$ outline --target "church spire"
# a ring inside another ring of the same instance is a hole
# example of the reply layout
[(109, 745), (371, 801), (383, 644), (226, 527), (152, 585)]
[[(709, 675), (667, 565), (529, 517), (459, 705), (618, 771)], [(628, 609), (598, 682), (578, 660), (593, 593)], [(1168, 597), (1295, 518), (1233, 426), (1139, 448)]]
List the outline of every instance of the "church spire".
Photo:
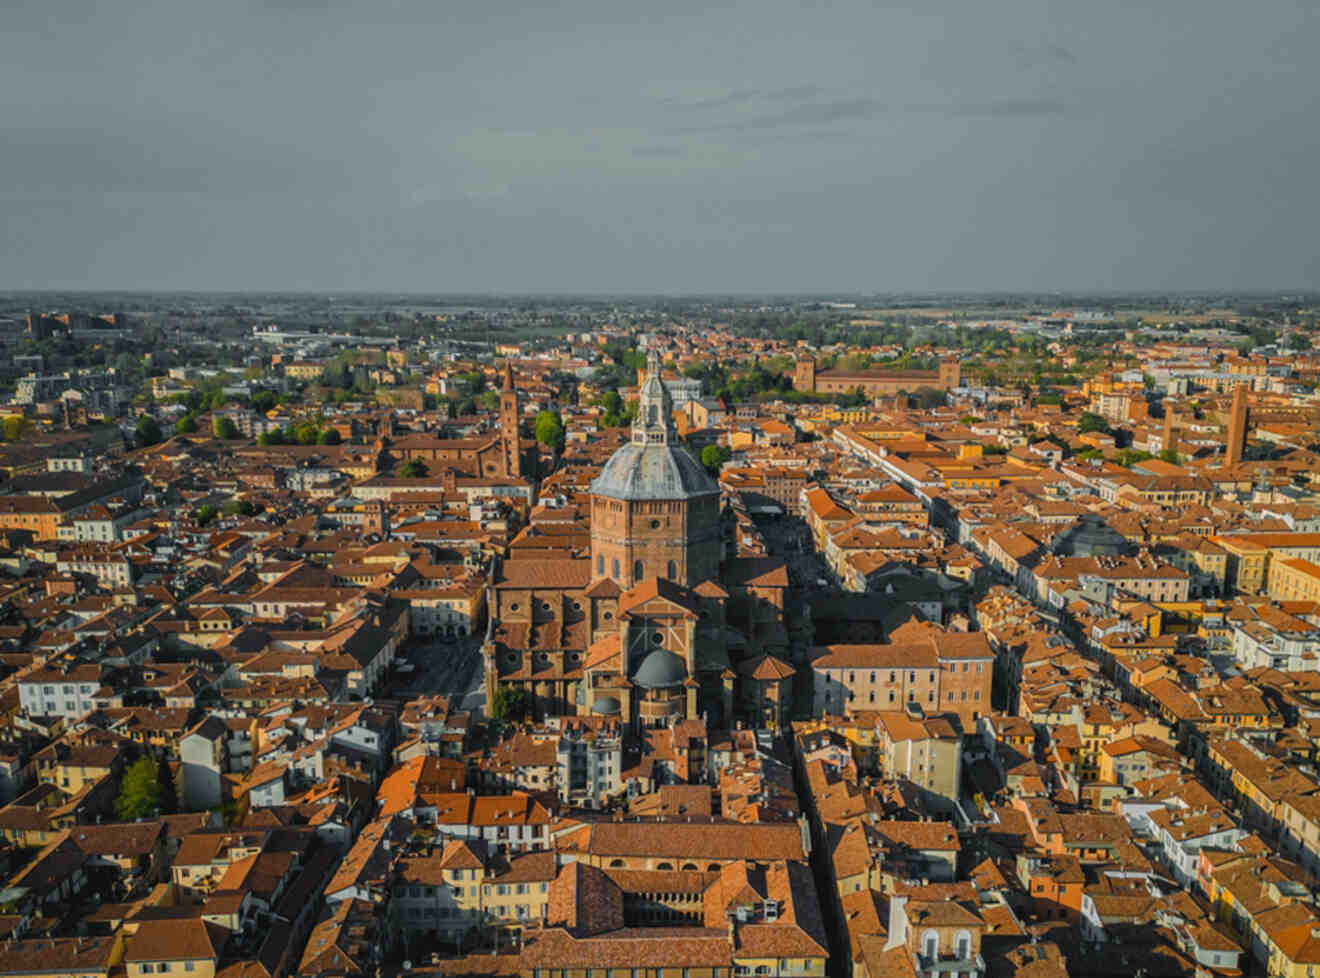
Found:
[(639, 408), (632, 430), (632, 442), (642, 444), (668, 444), (678, 442), (673, 422), (673, 404), (672, 397), (662, 379), (662, 367), (658, 350), (652, 347), (647, 352), (646, 376), (640, 392)]

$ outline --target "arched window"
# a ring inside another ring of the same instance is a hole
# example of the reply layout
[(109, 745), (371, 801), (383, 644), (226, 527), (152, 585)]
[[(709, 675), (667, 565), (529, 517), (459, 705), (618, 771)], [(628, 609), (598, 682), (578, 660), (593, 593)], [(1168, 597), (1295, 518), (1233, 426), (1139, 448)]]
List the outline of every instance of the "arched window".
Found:
[(671, 871), (673, 868), (672, 864), (668, 862), (660, 862), (656, 867), (656, 871)]
[(656, 424), (658, 419), (658, 414), (656, 405), (653, 404), (649, 406), (648, 419), (648, 423), (652, 425)]
[(616, 558), (612, 560), (612, 577), (616, 580), (618, 580), (620, 576), (620, 569), (619, 560)]
[(642, 560), (634, 561), (633, 572), (634, 584), (644, 578), (644, 569)]
[(698, 867), (693, 863), (688, 863), (682, 864), (682, 871), (697, 871)]
[(922, 941), (922, 954), (930, 961), (938, 960), (939, 940), (938, 933), (933, 930), (928, 930), (923, 934)]
[(597, 576), (603, 576), (605, 564), (603, 555), (598, 555), (597, 560)]
[(961, 930), (957, 933), (956, 940), (957, 957), (959, 961), (971, 959), (972, 937), (970, 931), (966, 930)]
[(621, 868), (625, 866), (625, 861), (621, 859), (614, 859), (609, 864), (611, 868)]
[(671, 580), (676, 580), (678, 575), (676, 561), (670, 560), (667, 565), (667, 577)]

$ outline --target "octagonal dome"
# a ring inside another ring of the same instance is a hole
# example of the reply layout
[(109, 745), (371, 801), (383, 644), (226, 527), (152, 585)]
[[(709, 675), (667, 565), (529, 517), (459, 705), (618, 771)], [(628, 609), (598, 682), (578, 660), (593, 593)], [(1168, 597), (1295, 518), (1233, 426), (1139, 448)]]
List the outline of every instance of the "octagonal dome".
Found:
[(629, 442), (617, 450), (591, 485), (591, 494), (624, 500), (679, 500), (720, 493), (718, 484), (684, 447), (678, 445)]
[(633, 679), (634, 684), (645, 689), (653, 689), (670, 687), (681, 685), (687, 677), (687, 669), (684, 660), (674, 652), (662, 648), (654, 650), (647, 654), (638, 667)]

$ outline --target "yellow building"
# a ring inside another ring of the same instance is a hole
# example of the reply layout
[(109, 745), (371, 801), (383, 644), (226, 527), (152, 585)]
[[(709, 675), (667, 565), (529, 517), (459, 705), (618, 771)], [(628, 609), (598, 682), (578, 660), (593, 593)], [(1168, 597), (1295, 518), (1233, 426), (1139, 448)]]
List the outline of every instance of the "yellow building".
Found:
[(1295, 601), (1316, 602), (1320, 601), (1320, 565), (1298, 558), (1276, 558), (1269, 563), (1267, 593), (1270, 598), (1277, 601)]
[(1263, 591), (1266, 583), (1270, 551), (1267, 546), (1254, 542), (1248, 535), (1219, 535), (1209, 538), (1226, 552), (1226, 582), (1228, 586), (1246, 594), (1258, 594)]

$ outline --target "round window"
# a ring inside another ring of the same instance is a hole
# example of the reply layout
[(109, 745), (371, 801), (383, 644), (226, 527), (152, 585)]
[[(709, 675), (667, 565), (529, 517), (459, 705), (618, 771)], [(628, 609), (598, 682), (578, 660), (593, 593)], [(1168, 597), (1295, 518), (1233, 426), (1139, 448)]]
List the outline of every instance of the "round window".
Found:
[(661, 526), (661, 521), (657, 519), (653, 519), (649, 522), (652, 529), (657, 529)]
[(514, 602), (510, 604), (510, 611), (518, 611), (520, 607), (519, 602)]
[(612, 620), (613, 616), (612, 612), (606, 611), (603, 615), (604, 620), (608, 621)]
[(661, 633), (657, 632), (652, 635), (653, 644), (660, 645), (663, 641), (663, 637)]

